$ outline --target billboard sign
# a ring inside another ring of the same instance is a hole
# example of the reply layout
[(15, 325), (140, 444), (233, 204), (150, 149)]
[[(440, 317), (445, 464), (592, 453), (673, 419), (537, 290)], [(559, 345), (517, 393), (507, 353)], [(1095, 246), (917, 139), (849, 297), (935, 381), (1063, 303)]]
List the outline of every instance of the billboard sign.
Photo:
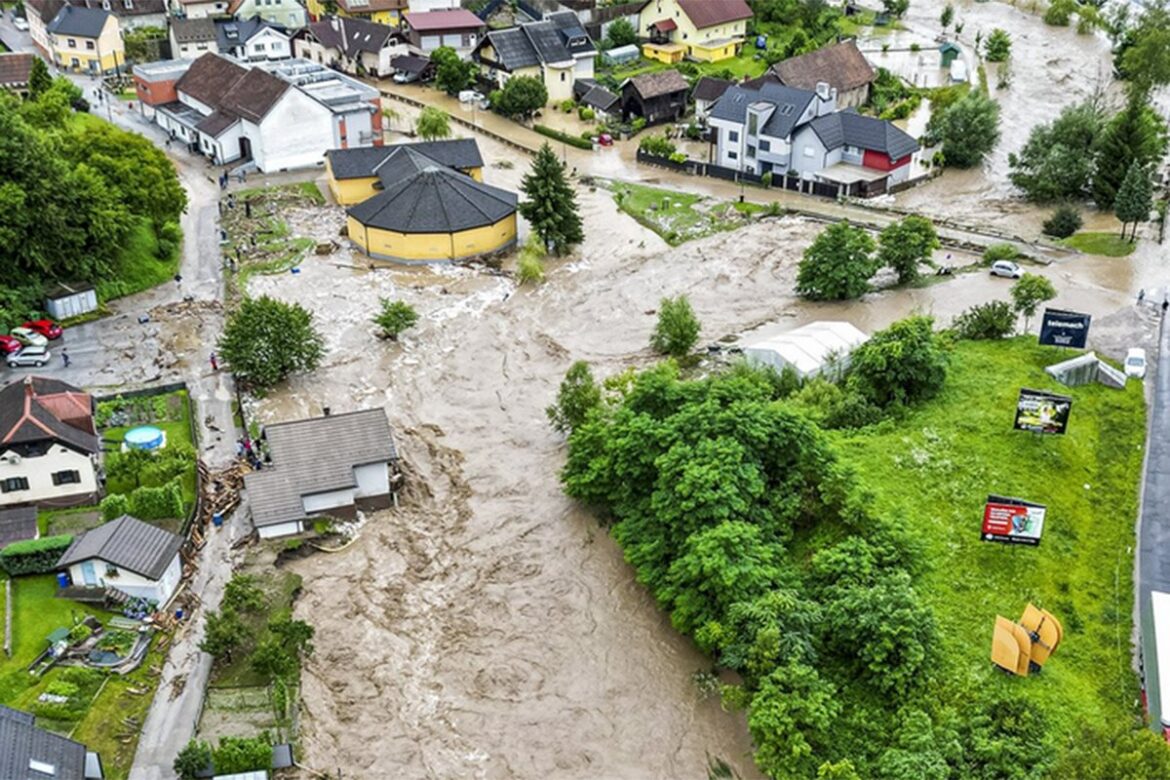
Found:
[(1039, 545), (1042, 534), (1046, 512), (1046, 506), (1014, 498), (993, 495), (989, 495), (984, 510), (981, 536), (983, 540), (1012, 544)]
[(1066, 433), (1072, 401), (1071, 397), (1043, 391), (1020, 388), (1014, 425), (1014, 429), (1037, 433), (1062, 435)]
[(1091, 315), (1054, 309), (1045, 309), (1042, 320), (1039, 340), (1039, 344), (1045, 345), (1083, 349), (1086, 345), (1091, 319)]

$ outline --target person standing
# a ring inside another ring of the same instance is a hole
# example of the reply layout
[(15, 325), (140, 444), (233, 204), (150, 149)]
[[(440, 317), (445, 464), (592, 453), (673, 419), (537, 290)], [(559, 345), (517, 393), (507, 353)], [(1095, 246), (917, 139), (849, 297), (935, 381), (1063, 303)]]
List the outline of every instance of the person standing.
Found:
[(65, 368), (69, 367), (71, 363), (71, 359), (66, 349), (62, 348), (62, 354), (63, 364)]
[(212, 352), (209, 358), (211, 367), (213, 371), (218, 371), (218, 363), (216, 353)]

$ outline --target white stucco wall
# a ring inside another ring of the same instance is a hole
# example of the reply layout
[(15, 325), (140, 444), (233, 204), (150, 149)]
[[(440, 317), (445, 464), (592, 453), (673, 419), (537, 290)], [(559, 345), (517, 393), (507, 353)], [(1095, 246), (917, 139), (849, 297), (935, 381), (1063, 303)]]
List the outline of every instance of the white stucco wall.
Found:
[(258, 528), (257, 530), (261, 539), (269, 539), (301, 533), (302, 527), (299, 521), (273, 525)]
[(265, 173), (323, 164), (323, 153), (334, 146), (333, 116), (330, 110), (297, 89), (288, 89), (258, 127), (249, 122), (244, 123), (244, 131), (252, 140), (253, 156), (258, 167)]
[[(5, 452), (0, 458), (0, 481), (12, 477), (22, 477), (28, 479), (29, 489), (0, 493), (0, 506), (31, 503), (50, 502), (82, 494), (95, 492), (97, 488), (95, 469), (90, 457), (55, 443), (44, 456), (25, 458), (20, 456), (18, 464), (9, 462), (13, 453)], [(81, 481), (75, 484), (53, 485), (52, 474), (69, 470), (78, 470)]]
[(226, 0), (216, 0), (213, 2), (190, 4), (182, 6), (186, 18), (191, 19), (198, 19), (222, 15), (226, 14), (228, 3)]
[(288, 37), (270, 28), (266, 28), (248, 40), (245, 45), (245, 55), (247, 59), (252, 60), (266, 59), (271, 60), (288, 59), (291, 55), (290, 43)]
[(355, 494), (355, 488), (347, 488), (341, 490), (326, 492), (303, 496), (302, 501), (306, 515), (312, 515), (326, 512), (341, 507), (349, 507), (354, 504)]
[(383, 496), (389, 494), (389, 472), (386, 462), (354, 467), (354, 473), (357, 486), (354, 494), (356, 498), (371, 496)]
[[(177, 587), (181, 578), (181, 566), (180, 555), (176, 554), (159, 580), (152, 580), (141, 575), (122, 568), (117, 568), (118, 573), (115, 577), (108, 576), (109, 564), (101, 559), (95, 558), (76, 563), (69, 567), (69, 573), (75, 585), (89, 585), (115, 588), (133, 597), (144, 598), (164, 604), (170, 599)], [(87, 563), (93, 576), (87, 578), (86, 573)]]

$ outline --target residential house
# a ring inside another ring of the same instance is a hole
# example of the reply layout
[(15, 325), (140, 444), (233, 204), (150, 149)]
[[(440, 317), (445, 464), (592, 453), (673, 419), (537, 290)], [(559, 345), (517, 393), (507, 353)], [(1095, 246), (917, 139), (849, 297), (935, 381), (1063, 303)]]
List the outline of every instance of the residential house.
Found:
[(118, 19), (121, 33), (147, 28), (166, 29), (168, 17), (167, 10), (167, 0), (65, 0), (70, 6), (111, 11)]
[(26, 20), (29, 25), (29, 34), (34, 44), (43, 55), (52, 61), (53, 47), (48, 35), (47, 26), (65, 4), (63, 0), (26, 0), (25, 5)]
[(38, 511), (36, 506), (27, 505), (0, 509), (0, 550), (16, 542), (35, 539), (39, 538), (38, 519)]
[(913, 154), (921, 148), (918, 141), (889, 121), (861, 115), (853, 108), (816, 118), (798, 130), (793, 139), (792, 168), (806, 177), (810, 172), (819, 181), (838, 184), (840, 194), (870, 196), (883, 193), (891, 185), (905, 181), (909, 178)]
[(835, 93), (824, 83), (820, 92), (795, 89), (767, 80), (754, 89), (746, 84), (729, 87), (709, 111), (708, 120), (716, 147), (715, 164), (759, 175), (771, 172), (784, 173), (795, 168), (792, 151), (792, 138), (796, 129), (818, 117), (835, 112)]
[(204, 53), (218, 51), (215, 22), (210, 17), (187, 18), (174, 18), (170, 21), (168, 33), (171, 49), (171, 57), (178, 59), (196, 59)]
[(88, 750), (85, 745), (36, 726), (35, 717), (31, 714), (0, 705), (0, 777), (25, 780), (102, 780), (104, 773), (99, 754)]
[(754, 15), (745, 0), (647, 0), (639, 12), (638, 32), (651, 40), (643, 48), (644, 57), (674, 63), (685, 57), (693, 60), (713, 62), (733, 57), (738, 54), (745, 39), (747, 22)]
[(420, 13), (408, 12), (403, 15), (403, 28), (412, 47), (417, 51), (428, 55), (441, 46), (446, 46), (454, 49), (462, 56), (466, 57), (474, 50), (486, 32), (486, 24), (474, 14), (464, 9), (458, 9), (434, 11)]
[(679, 120), (686, 111), (690, 87), (685, 78), (675, 70), (666, 70), (632, 77), (622, 84), (621, 109), (623, 121), (633, 117), (643, 117), (648, 124)]
[(125, 65), (125, 53), (117, 18), (108, 11), (67, 5), (62, 7), (48, 24), (46, 30), (51, 46), (52, 58), (57, 67), (75, 72), (101, 73), (114, 72)]
[(360, 411), (267, 425), (263, 434), (272, 463), (262, 470), (245, 475), (245, 486), (254, 525), (260, 537), (265, 539), (296, 534), (310, 528), (312, 517), (353, 517), (358, 509), (369, 510), (388, 508), (392, 503), (390, 473), (398, 458), (387, 417), (380, 408)]
[[(407, 150), (418, 152), (437, 164), (459, 171), (477, 181), (481, 181), (484, 162), (474, 139), (451, 139), (444, 140), (352, 149), (333, 149), (326, 153), (326, 170), (329, 190), (339, 205), (348, 206), (367, 200), (383, 190), (381, 174), (383, 168), (394, 168)], [(404, 177), (400, 172), (391, 178), (392, 183)]]
[(771, 67), (770, 72), (782, 85), (805, 90), (815, 90), (818, 83), (826, 83), (837, 92), (837, 105), (839, 109), (862, 106), (868, 101), (870, 85), (877, 76), (874, 69), (851, 39), (784, 60)]
[(252, 62), (267, 60), (279, 60), (288, 59), (292, 56), (291, 35), (284, 29), (271, 22), (255, 18), (243, 20), (220, 20), (215, 22), (216, 43), (219, 53), (231, 56), (241, 61)]
[(1, 53), (0, 58), (0, 89), (7, 90), (22, 96), (27, 94), (27, 88), (33, 62), (36, 58), (36, 54), (26, 53)]
[[(175, 85), (192, 64), (190, 59), (177, 59), (141, 64), (133, 66), (132, 78), (138, 98), (137, 102), (140, 112), (149, 119), (154, 118), (154, 106), (172, 104), (179, 100)], [(196, 20), (201, 22), (210, 20)]]
[(411, 12), (419, 13), (436, 11), (457, 9), (461, 7), (461, 0), (408, 0), (408, 7)]
[[(382, 121), (380, 95), (377, 90), (305, 59), (262, 62), (248, 67), (220, 55), (208, 53), (194, 61), (174, 84), (175, 101), (167, 101), (165, 92), (146, 104), (154, 113), (154, 121), (184, 143), (220, 164), (249, 160), (259, 171), (267, 172), (321, 165), (326, 150), (339, 147), (382, 145)], [(153, 63), (136, 72), (135, 81), (151, 84)]]
[(240, 22), (256, 19), (290, 30), (298, 29), (307, 24), (308, 20), (305, 9), (297, 0), (230, 0), (227, 13)]
[(700, 121), (705, 121), (712, 106), (734, 83), (728, 80), (704, 76), (699, 79), (692, 92), (692, 96), (695, 106), (695, 117)]
[(129, 516), (124, 516), (88, 530), (76, 537), (57, 562), (57, 569), (67, 571), (74, 586), (115, 589), (132, 598), (140, 598), (165, 606), (177, 589), (182, 577), (180, 554), (184, 541), (179, 535)]
[(372, 75), (380, 78), (389, 76), (395, 71), (394, 60), (407, 54), (408, 49), (405, 37), (396, 28), (355, 18), (327, 17), (296, 32), (293, 39), (293, 49), (296, 57), (310, 60), (353, 75)]
[[(335, 15), (349, 18), (362, 19), (376, 23), (397, 26), (401, 23), (403, 13), (408, 7), (415, 5), (407, 0), (335, 0)], [(307, 0), (306, 7), (311, 21), (321, 20), (330, 13), (325, 0)]]
[(596, 80), (589, 78), (580, 78), (574, 84), (574, 100), (581, 106), (591, 109), (599, 119), (619, 118), (621, 111), (621, 97), (601, 86)]
[(0, 388), (0, 507), (23, 505), (54, 507), (94, 504), (100, 499), (99, 464), (101, 445), (94, 426), (92, 397), (82, 390), (55, 379), (30, 375)]
[(529, 76), (542, 81), (546, 87), (551, 103), (557, 103), (573, 98), (575, 81), (579, 78), (591, 79), (594, 74), (594, 62), (597, 52), (594, 44), (571, 11), (551, 15), (542, 21), (526, 23), (513, 28), (489, 31), (479, 43), (472, 56), (501, 89), (508, 79), (514, 76)]
[(225, 18), (232, 16), (228, 10), (231, 0), (172, 0), (172, 10), (175, 15), (184, 19)]

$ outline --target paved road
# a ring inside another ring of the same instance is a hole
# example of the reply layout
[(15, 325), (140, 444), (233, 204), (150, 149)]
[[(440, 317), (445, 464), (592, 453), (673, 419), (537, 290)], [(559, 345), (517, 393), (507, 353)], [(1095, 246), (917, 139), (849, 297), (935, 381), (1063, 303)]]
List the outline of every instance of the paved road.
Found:
[(1170, 592), (1170, 329), (1164, 316), (1160, 333), (1149, 419), (1144, 479), (1142, 491), (1136, 576), (1138, 591), (1138, 630), (1152, 630), (1152, 626), (1141, 626), (1141, 619), (1146, 613), (1152, 590)]

